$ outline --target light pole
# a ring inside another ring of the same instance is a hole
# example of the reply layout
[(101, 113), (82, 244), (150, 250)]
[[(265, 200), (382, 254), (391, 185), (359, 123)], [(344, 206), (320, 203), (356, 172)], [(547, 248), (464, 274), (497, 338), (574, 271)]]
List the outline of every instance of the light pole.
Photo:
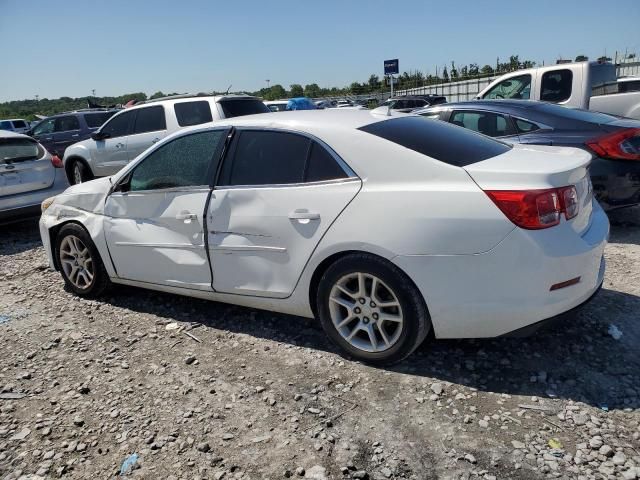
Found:
[(92, 89), (92, 95), (95, 99), (95, 89)]
[(39, 100), (39, 96), (37, 93), (35, 96), (36, 102), (40, 101)]
[(267, 86), (267, 90), (269, 88), (270, 80), (271, 79), (266, 79)]

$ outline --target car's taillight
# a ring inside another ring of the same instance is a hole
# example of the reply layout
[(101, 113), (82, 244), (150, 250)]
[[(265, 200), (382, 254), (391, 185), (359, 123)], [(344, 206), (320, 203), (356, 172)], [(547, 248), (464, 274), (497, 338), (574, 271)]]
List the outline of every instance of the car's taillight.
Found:
[(62, 161), (57, 155), (53, 155), (51, 158), (51, 162), (54, 167), (57, 168), (63, 168), (63, 166), (64, 166)]
[(562, 212), (568, 220), (576, 216), (579, 210), (577, 191), (572, 185), (567, 187), (538, 190), (490, 190), (485, 192), (502, 212), (517, 226), (527, 229), (542, 229), (551, 227), (559, 224)]
[(605, 158), (623, 160), (640, 160), (640, 128), (629, 128), (611, 133), (591, 140), (586, 142), (587, 146), (600, 157)]

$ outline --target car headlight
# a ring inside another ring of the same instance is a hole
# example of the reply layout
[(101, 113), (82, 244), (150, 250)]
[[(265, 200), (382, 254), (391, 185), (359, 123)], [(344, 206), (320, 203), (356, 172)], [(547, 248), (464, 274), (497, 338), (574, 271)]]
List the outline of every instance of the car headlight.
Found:
[(54, 196), (55, 197), (50, 197), (45, 199), (41, 204), (41, 212), (43, 212), (47, 210), (53, 203), (55, 201), (56, 197)]

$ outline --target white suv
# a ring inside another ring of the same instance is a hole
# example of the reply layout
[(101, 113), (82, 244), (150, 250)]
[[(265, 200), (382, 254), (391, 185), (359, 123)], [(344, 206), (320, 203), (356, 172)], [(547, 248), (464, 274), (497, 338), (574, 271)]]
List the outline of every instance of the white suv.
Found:
[(65, 151), (63, 162), (70, 184), (77, 184), (98, 177), (113, 175), (149, 147), (171, 133), (185, 127), (211, 122), (217, 120), (245, 115), (271, 112), (259, 98), (246, 95), (205, 96), (201, 95), (183, 95), (149, 101), (141, 105), (126, 109), (115, 115), (88, 139), (69, 146)]

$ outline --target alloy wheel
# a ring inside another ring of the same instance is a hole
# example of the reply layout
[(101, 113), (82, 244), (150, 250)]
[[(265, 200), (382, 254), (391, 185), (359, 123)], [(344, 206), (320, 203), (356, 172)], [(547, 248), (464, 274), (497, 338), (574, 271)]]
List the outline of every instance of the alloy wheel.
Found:
[(87, 289), (91, 284), (95, 275), (93, 259), (87, 246), (77, 237), (73, 235), (68, 235), (62, 241), (60, 245), (60, 262), (66, 276), (71, 283), (76, 287), (80, 289)]
[(74, 183), (78, 184), (82, 183), (82, 174), (81, 167), (78, 161), (74, 163), (73, 171)]
[(375, 275), (359, 272), (354, 272), (341, 277), (332, 287), (329, 297), (329, 308), (331, 319), (336, 330), (344, 340), (357, 349), (368, 352), (382, 352), (391, 348), (399, 339), (403, 329), (403, 317), (402, 308), (398, 299), (393, 290)]

